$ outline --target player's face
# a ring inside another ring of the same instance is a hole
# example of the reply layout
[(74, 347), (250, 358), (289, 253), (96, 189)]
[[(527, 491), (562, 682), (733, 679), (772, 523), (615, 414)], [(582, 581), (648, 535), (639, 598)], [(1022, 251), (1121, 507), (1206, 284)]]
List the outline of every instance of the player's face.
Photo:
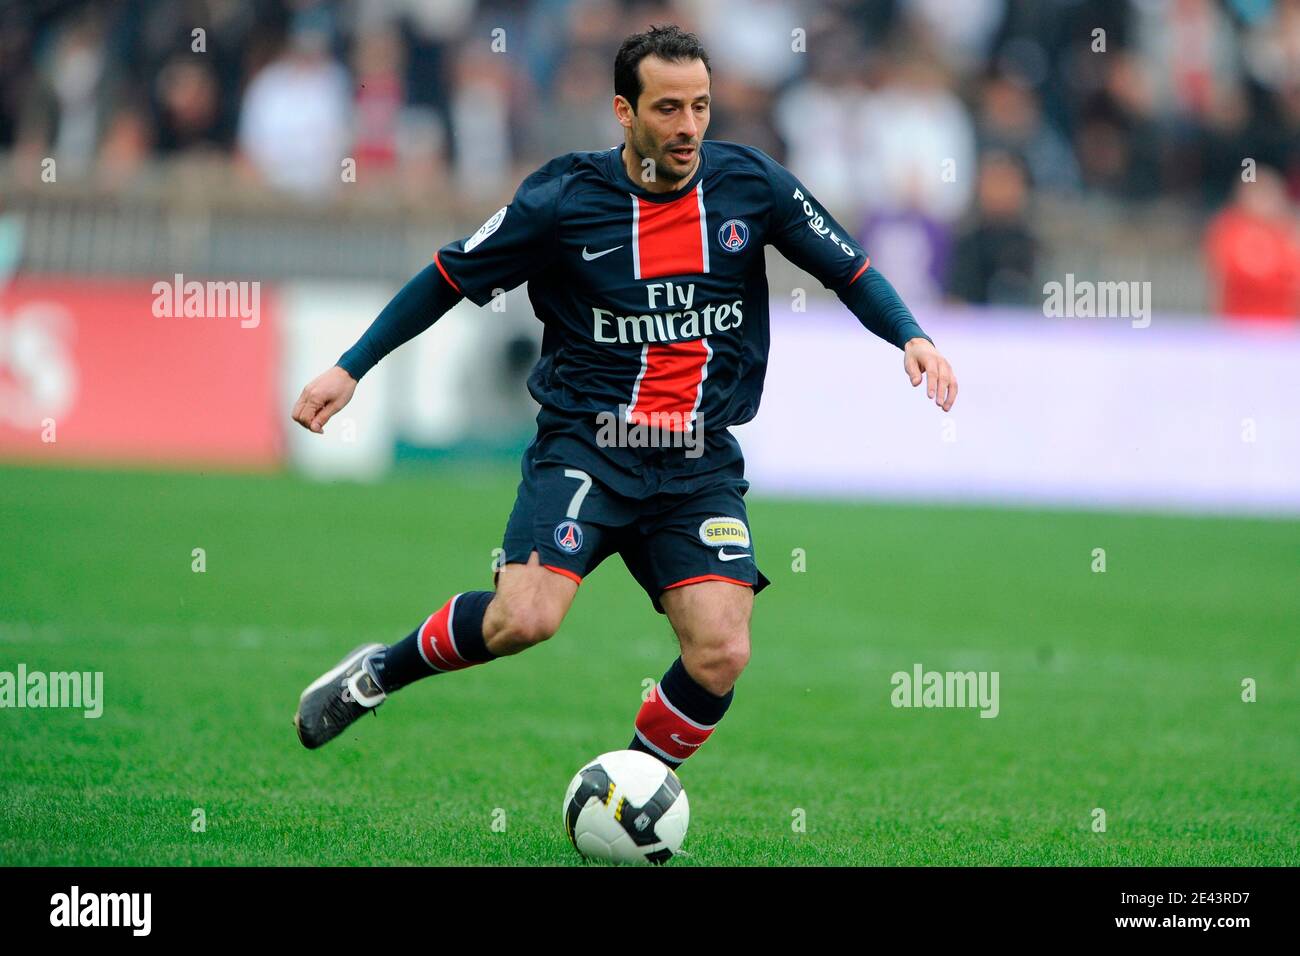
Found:
[(638, 65), (642, 82), (642, 90), (635, 113), (626, 108), (617, 111), (620, 121), (628, 131), (630, 144), (643, 170), (645, 159), (652, 159), (656, 183), (663, 188), (686, 179), (693, 174), (699, 160), (699, 146), (710, 120), (710, 81), (707, 69), (701, 60), (678, 62), (667, 61), (655, 56), (647, 56)]

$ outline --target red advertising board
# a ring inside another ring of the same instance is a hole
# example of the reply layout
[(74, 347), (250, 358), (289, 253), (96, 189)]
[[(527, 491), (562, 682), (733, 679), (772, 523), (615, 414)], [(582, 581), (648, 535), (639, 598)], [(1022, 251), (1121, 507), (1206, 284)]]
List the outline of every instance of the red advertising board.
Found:
[(282, 417), (277, 387), (277, 306), (270, 289), (253, 284), (207, 283), (169, 278), (163, 283), (152, 280), (20, 279), (0, 288), (0, 458), (28, 461), (50, 460), (264, 468), (279, 463), (282, 453)]

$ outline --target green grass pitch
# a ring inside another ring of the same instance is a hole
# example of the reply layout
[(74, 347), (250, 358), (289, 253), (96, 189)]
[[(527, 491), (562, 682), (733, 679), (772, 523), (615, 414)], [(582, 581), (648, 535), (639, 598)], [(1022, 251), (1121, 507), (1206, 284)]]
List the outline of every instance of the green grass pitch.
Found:
[[(614, 557), (586, 581), (560, 634), (521, 656), (411, 686), (321, 752), (303, 751), (290, 724), (299, 690), (358, 642), (400, 638), (455, 591), (485, 587), (517, 481), (514, 470), (410, 472), (377, 486), (311, 484), (292, 478), (10, 469), (0, 471), (0, 669), (103, 671), (106, 710), (98, 720), (67, 710), (0, 710), (0, 864), (576, 864), (558, 807), (568, 778), (592, 755), (626, 746), (645, 678), (657, 678), (677, 654), (673, 635)], [(681, 774), (692, 804), (691, 828), (677, 865), (788, 864), (1300, 864), (1300, 523), (749, 499), (758, 557), (773, 586), (756, 600), (753, 657), (725, 722)], [(891, 707), (891, 674), (920, 662), (926, 669), (999, 671), (1001, 713)], [(1093, 548), (1106, 549), (1106, 573), (1092, 573)], [(1242, 679), (1256, 680), (1258, 701), (1242, 702)], [(206, 572), (192, 571), (193, 548), (205, 549)], [(1093, 832), (1094, 807), (1106, 811), (1106, 832)], [(806, 553), (806, 571), (791, 570), (793, 549)], [(193, 831), (194, 809), (204, 810), (206, 830)]]

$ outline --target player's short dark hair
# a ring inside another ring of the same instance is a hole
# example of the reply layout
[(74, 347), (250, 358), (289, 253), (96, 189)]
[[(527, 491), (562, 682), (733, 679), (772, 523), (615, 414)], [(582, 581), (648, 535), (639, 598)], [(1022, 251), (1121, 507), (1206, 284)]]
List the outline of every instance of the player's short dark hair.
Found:
[(614, 75), (614, 93), (627, 99), (635, 112), (643, 88), (638, 69), (640, 62), (651, 54), (667, 61), (680, 62), (698, 59), (702, 61), (711, 77), (711, 68), (707, 53), (696, 35), (685, 31), (675, 25), (661, 26), (653, 26), (647, 31), (627, 37), (621, 45), (615, 58)]

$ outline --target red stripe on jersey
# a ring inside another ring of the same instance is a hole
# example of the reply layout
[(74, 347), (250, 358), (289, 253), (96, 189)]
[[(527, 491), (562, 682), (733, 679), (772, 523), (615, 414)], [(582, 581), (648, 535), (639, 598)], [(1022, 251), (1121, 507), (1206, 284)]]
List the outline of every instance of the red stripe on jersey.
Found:
[(854, 275), (850, 281), (849, 285), (852, 285), (867, 269), (870, 265), (870, 259), (868, 256), (864, 263)]
[(644, 702), (637, 715), (635, 725), (638, 736), (653, 749), (676, 761), (683, 761), (689, 757), (706, 741), (713, 731), (714, 726), (703, 726), (689, 720), (679, 713), (664, 696), (661, 684), (656, 686), (648, 699)]
[(644, 279), (674, 275), (708, 273), (709, 269), (704, 224), (706, 220), (703, 203), (703, 191), (701, 183), (695, 190), (673, 201), (657, 203), (634, 196), (633, 237), (635, 278)]
[(647, 343), (643, 348), (643, 365), (634, 388), (632, 401), (628, 410), (628, 420), (633, 424), (656, 426), (664, 430), (683, 432), (689, 430), (702, 396), (703, 382), (707, 375), (707, 365), (712, 353), (706, 339), (667, 343)]
[(441, 609), (430, 616), (421, 629), (419, 639), (419, 648), (422, 656), (428, 665), (439, 672), (462, 669), (477, 662), (465, 661), (456, 650), (453, 638), (452, 625), (452, 613), (458, 595), (448, 601)]
[(441, 263), (438, 253), (436, 251), (434, 261), (440, 272), (446, 280), (453, 288), (458, 293), (463, 294), (459, 286), (455, 283)]

